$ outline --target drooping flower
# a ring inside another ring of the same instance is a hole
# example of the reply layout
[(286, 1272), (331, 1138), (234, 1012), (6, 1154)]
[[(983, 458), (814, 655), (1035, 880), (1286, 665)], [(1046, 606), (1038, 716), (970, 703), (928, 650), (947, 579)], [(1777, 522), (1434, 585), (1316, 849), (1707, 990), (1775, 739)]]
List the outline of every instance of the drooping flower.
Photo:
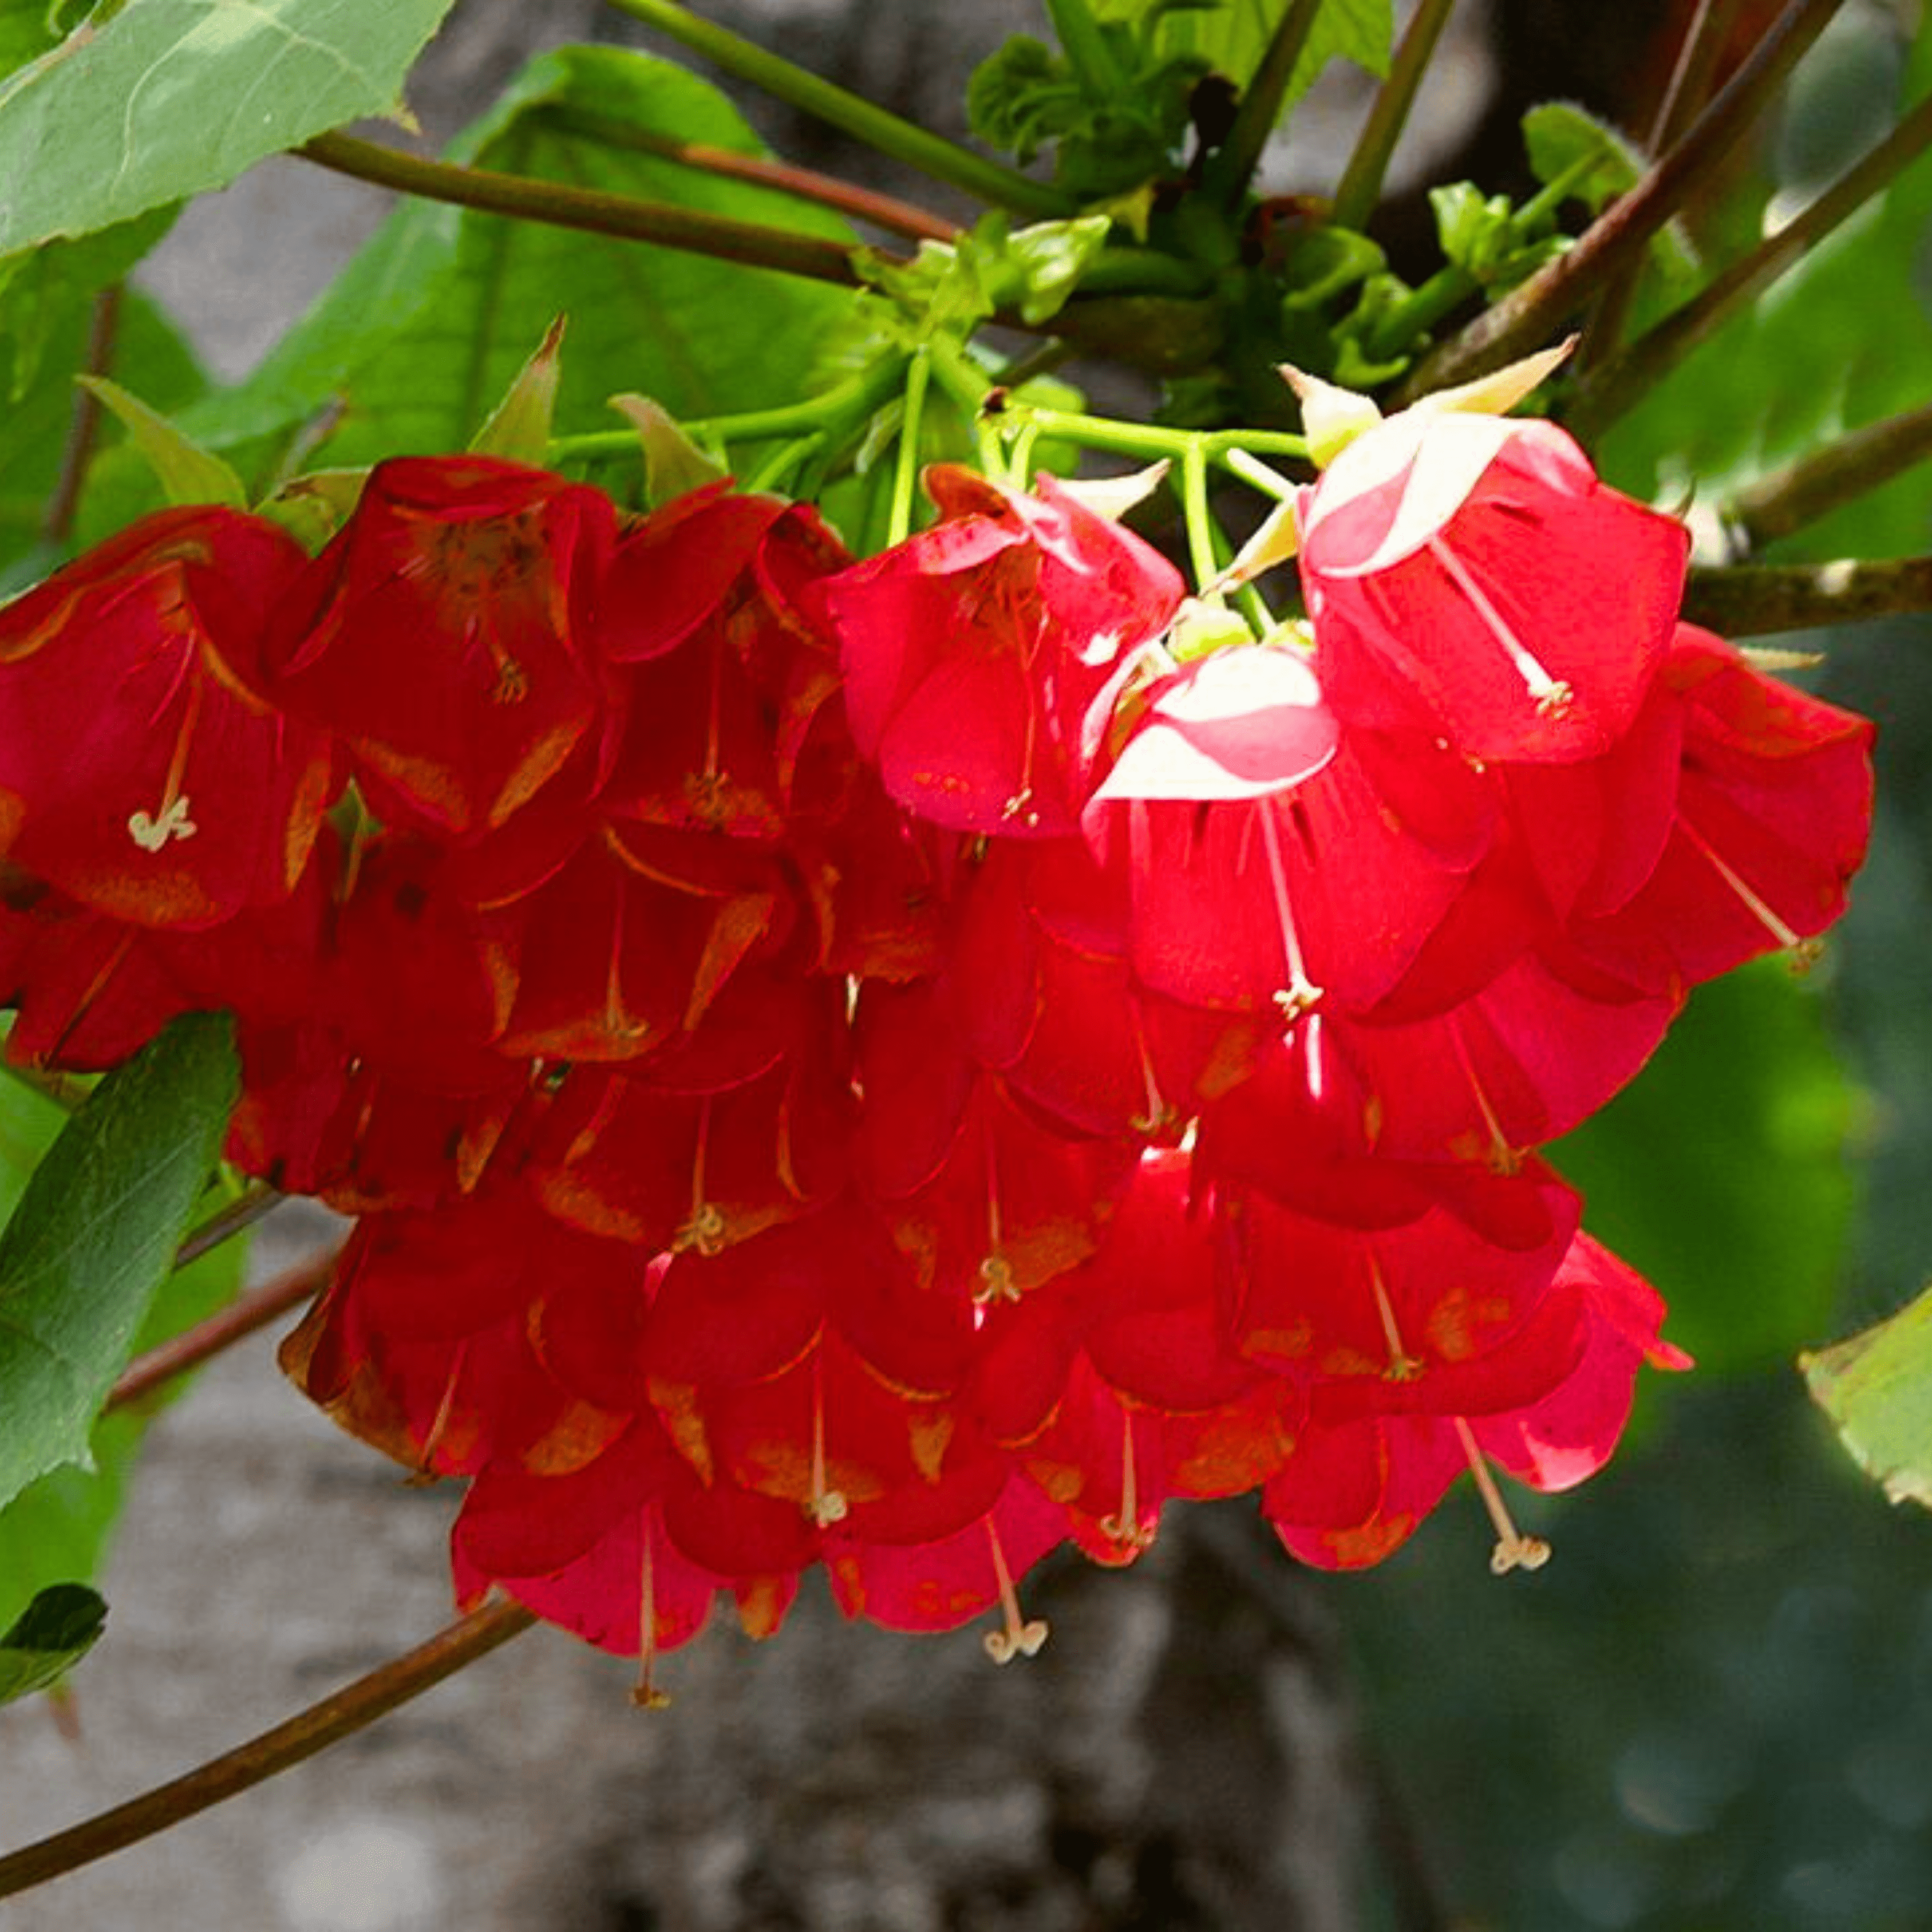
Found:
[(84, 905), (133, 925), (175, 929), (205, 928), (291, 895), (338, 783), (334, 754), (326, 731), (286, 717), (262, 693), (260, 657), (263, 627), (304, 566), (301, 548), (277, 526), (228, 509), (210, 507), (167, 510), (140, 520), (0, 610), (0, 855)]
[(1165, 630), (1181, 598), (1178, 574), (1156, 553), (1046, 478), (1036, 497), (1008, 490), (962, 469), (940, 465), (928, 472), (927, 486), (941, 513), (936, 525), (828, 581), (822, 592), (829, 620), (840, 641), (847, 710), (860, 753), (876, 762), (888, 792), (904, 808), (949, 829), (1016, 836), (1061, 837), (1075, 832), (1097, 748), (1086, 736), (1087, 713), (1120, 660)]
[(600, 491), (494, 458), (476, 456), (392, 458), (372, 471), (353, 516), (286, 598), (265, 656), (268, 689), (289, 712), (335, 731), (379, 817), (446, 839), (470, 839), (496, 826), (559, 775), (572, 752), (604, 719), (611, 688), (592, 652), (592, 626), (616, 525), (615, 508)]
[(1603, 755), (1628, 730), (1668, 647), (1682, 596), (1689, 538), (1682, 525), (1604, 486), (1574, 441), (1553, 425), (1423, 406), (1369, 427), (1346, 447), (1302, 500), (1300, 569), (1324, 689), (1331, 705), (1352, 724), (1372, 726), (1404, 719), (1419, 698), (1457, 751), (1478, 758), (1557, 761)]

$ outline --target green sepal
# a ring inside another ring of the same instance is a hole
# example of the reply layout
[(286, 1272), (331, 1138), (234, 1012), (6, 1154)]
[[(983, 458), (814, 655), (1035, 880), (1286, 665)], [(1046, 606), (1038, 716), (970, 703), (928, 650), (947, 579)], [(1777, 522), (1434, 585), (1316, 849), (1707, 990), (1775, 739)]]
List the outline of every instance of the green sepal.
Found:
[(185, 435), (169, 419), (107, 377), (82, 374), (75, 380), (95, 397), (127, 428), (130, 440), (160, 484), (170, 504), (177, 506), (214, 504), (238, 509), (247, 508), (247, 493), (240, 478), (229, 464)]
[(638, 433), (644, 460), (645, 505), (650, 509), (726, 478), (729, 470), (700, 448), (674, 416), (654, 399), (632, 393), (610, 398), (610, 405), (630, 422)]
[(561, 373), (560, 354), (568, 318), (560, 314), (551, 321), (541, 344), (514, 379), (498, 406), (470, 442), (470, 452), (538, 467), (544, 464), (551, 440)]

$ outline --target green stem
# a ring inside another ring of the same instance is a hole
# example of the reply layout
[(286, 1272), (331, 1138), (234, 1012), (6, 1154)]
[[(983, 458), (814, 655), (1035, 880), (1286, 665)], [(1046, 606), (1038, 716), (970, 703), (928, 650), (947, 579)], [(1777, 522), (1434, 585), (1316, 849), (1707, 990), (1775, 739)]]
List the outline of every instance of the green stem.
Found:
[(647, 154), (702, 172), (763, 186), (914, 240), (956, 241), (960, 232), (958, 225), (911, 202), (789, 162), (664, 136), (624, 120), (576, 108), (551, 107), (540, 110), (539, 118), (563, 131), (587, 135), (604, 146)]
[(1693, 568), (1682, 612), (1686, 620), (1732, 637), (1760, 635), (1796, 629), (1822, 628), (1894, 614), (1932, 610), (1932, 554), (1906, 559), (1866, 561), (1842, 560), (1819, 565)]
[(1208, 489), (1208, 466), (1205, 452), (1198, 441), (1190, 443), (1181, 456), (1182, 501), (1192, 568), (1198, 593), (1214, 579), (1220, 567), (1214, 542), (1214, 524)]
[(1720, 512), (1724, 524), (1747, 548), (1755, 548), (1786, 536), (1842, 507), (1932, 455), (1932, 404), (1857, 430), (1739, 491)]
[(1402, 386), (1400, 401), (1464, 382), (1530, 352), (1552, 339), (1562, 325), (1629, 268), (1653, 236), (1717, 168), (1838, 9), (1844, 0), (1790, 0), (1782, 15), (1677, 145), (1597, 220), (1568, 253), (1549, 263), (1432, 354)]
[(249, 1742), (182, 1777), (0, 1859), (0, 1898), (14, 1896), (124, 1848), (230, 1798), (302, 1761), (417, 1696), (532, 1625), (536, 1618), (520, 1605), (498, 1600), (460, 1618), (425, 1642)]
[[(102, 422), (102, 406), (98, 393), (83, 382), (75, 390), (58, 478), (42, 517), (40, 534), (44, 542), (58, 548), (71, 538), (86, 481)], [(100, 291), (94, 298), (83, 366), (86, 374), (104, 377), (112, 367), (124, 286), (117, 280)]]
[(886, 548), (904, 542), (910, 532), (917, 481), (920, 468), (920, 445), (925, 406), (931, 375), (931, 357), (926, 348), (915, 352), (907, 373), (896, 460)]
[[(680, 425), (692, 440), (716, 447), (820, 434), (830, 436), (842, 434), (867, 417), (903, 382), (906, 359), (896, 355), (886, 357), (833, 388), (796, 403), (763, 410), (688, 420)], [(548, 453), (553, 463), (634, 454), (638, 443), (634, 429), (578, 434), (551, 440)]]
[[(1476, 278), (1459, 265), (1450, 262), (1438, 271), (1385, 314), (1366, 346), (1372, 359), (1384, 359), (1402, 352), (1478, 289)], [(1553, 215), (1595, 165), (1594, 157), (1586, 156), (1562, 172), (1514, 214), (1511, 226), (1520, 233), (1528, 236), (1542, 220)]]
[(136, 1358), (115, 1383), (104, 1406), (104, 1414), (138, 1402), (153, 1391), (310, 1300), (328, 1285), (338, 1251), (333, 1249), (324, 1256), (282, 1273), (204, 1320)]
[(1365, 227), (1378, 202), (1388, 164), (1409, 117), (1423, 76), (1455, 0), (1421, 0), (1394, 53), (1389, 75), (1380, 89), (1337, 188), (1330, 220), (1334, 225), (1359, 231)]
[(1240, 448), (1253, 454), (1270, 454), (1307, 460), (1308, 445), (1306, 436), (1295, 433), (1251, 429), (1199, 431), (1113, 420), (1013, 401), (1004, 412), (1008, 422), (1031, 421), (1042, 434), (1094, 449), (1186, 462), (1191, 451), (1199, 448), (1204, 461), (1224, 464), (1227, 453)]
[(610, 0), (611, 5), (656, 28), (740, 80), (846, 133), (880, 152), (994, 206), (1044, 218), (1064, 217), (1078, 212), (1072, 197), (910, 122), (714, 23), (698, 17), (675, 0)]
[(1887, 186), (1901, 170), (1932, 144), (1932, 96), (1921, 102), (1853, 168), (1796, 217), (1726, 269), (1690, 301), (1671, 313), (1623, 354), (1590, 375), (1573, 392), (1564, 418), (1581, 436), (1590, 437), (1641, 397), (1827, 234)]
[(1248, 190), (1268, 139), (1274, 130), (1295, 68), (1324, 0), (1289, 0), (1252, 78), (1242, 94), (1226, 141), (1210, 160), (1204, 174), (1204, 185), (1210, 196), (1232, 212)]
[(305, 158), (341, 173), (421, 197), (556, 226), (616, 236), (852, 286), (860, 285), (848, 249), (836, 242), (681, 207), (416, 158), (337, 131), (318, 136), (295, 152)]
[(1126, 86), (1126, 80), (1085, 0), (1046, 0), (1046, 10), (1061, 46), (1090, 101), (1103, 104), (1119, 99)]

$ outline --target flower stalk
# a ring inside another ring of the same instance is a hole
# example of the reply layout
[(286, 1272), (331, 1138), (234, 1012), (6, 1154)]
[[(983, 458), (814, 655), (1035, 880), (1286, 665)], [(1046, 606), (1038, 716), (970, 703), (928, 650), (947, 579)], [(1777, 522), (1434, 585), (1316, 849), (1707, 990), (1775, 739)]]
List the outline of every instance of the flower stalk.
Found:
[(137, 1402), (159, 1388), (196, 1367), (284, 1315), (304, 1304), (326, 1287), (338, 1252), (333, 1249), (322, 1256), (283, 1272), (206, 1319), (136, 1358), (115, 1383), (103, 1408), (105, 1413)]
[(1210, 164), (1204, 178), (1210, 194), (1232, 211), (1247, 194), (1267, 141), (1278, 120), (1297, 65), (1324, 0), (1289, 0), (1252, 78), (1243, 92), (1227, 139)]

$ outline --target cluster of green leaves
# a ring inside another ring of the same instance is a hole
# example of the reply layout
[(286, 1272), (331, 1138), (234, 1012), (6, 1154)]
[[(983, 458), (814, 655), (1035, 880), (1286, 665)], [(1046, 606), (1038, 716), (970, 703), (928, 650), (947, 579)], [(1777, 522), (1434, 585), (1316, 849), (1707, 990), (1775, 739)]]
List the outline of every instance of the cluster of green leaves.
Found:
[(967, 106), (972, 130), (992, 147), (1012, 153), (1023, 165), (1051, 148), (1055, 182), (1084, 201), (1122, 195), (1175, 169), (1191, 124), (1190, 104), (1195, 88), (1209, 70), (1195, 54), (1164, 54), (1156, 50), (1150, 30), (1157, 16), (1136, 25), (1102, 25), (1097, 28), (1108, 61), (1105, 75), (1084, 68), (1032, 36), (1013, 36), (974, 72), (968, 86)]

